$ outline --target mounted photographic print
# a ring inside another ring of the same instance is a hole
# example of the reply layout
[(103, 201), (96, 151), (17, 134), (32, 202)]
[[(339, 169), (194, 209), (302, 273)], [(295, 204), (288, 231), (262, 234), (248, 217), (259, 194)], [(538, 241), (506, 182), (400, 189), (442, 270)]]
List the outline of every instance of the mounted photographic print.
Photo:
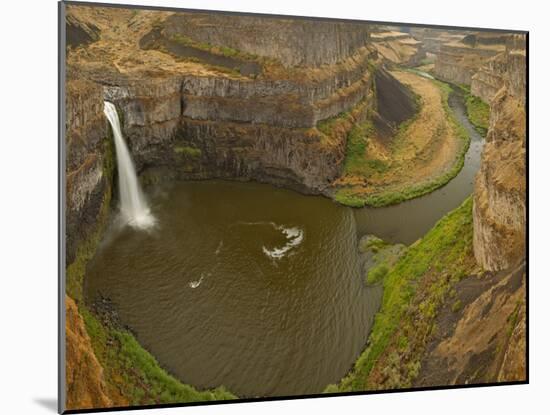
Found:
[(67, 1), (60, 4), (60, 412), (140, 408), (243, 401), (321, 397), (389, 391), (527, 383), (527, 199), (527, 32), (144, 7)]

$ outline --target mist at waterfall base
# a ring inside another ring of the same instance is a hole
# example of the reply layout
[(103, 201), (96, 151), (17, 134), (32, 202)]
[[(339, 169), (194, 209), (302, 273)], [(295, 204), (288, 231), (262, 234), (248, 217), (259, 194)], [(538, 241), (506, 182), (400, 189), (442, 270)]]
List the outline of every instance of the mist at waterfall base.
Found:
[(142, 229), (147, 229), (153, 226), (156, 222), (154, 217), (151, 213), (139, 184), (132, 159), (123, 137), (117, 111), (115, 105), (106, 101), (104, 104), (104, 113), (108, 120), (112, 128), (115, 145), (118, 171), (120, 202), (120, 210), (121, 216), (124, 222), (135, 228)]

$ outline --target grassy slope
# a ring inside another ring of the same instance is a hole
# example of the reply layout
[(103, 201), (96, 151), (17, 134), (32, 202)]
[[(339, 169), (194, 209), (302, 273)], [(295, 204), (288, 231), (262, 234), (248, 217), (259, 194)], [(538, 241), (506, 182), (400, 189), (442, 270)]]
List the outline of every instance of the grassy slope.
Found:
[(452, 284), (474, 269), (475, 265), (472, 251), (472, 200), (470, 196), (461, 206), (444, 217), (420, 240), (409, 248), (396, 264), (384, 277), (384, 291), (382, 304), (370, 335), (367, 348), (363, 351), (349, 375), (344, 378), (339, 385), (329, 385), (325, 392), (348, 391), (358, 391), (391, 387), (408, 387), (418, 373), (421, 357), (430, 334), (435, 329), (434, 322), (438, 307), (446, 300), (452, 297)]
[(110, 388), (114, 390), (128, 400), (130, 405), (136, 405), (218, 400), (235, 399), (237, 398), (222, 387), (210, 391), (198, 391), (193, 387), (182, 383), (162, 369), (154, 357), (143, 348), (128, 330), (107, 323), (103, 323), (91, 312), (87, 308), (82, 308), (81, 313), (85, 322), (87, 331), (91, 339), (94, 351), (104, 370), (105, 378)]
[[(446, 184), (459, 173), (464, 164), (464, 158), (470, 143), (470, 139), (466, 131), (456, 119), (448, 104), (448, 98), (451, 88), (446, 84), (438, 81), (434, 81), (442, 89), (442, 105), (456, 135), (462, 140), (463, 144), (453, 166), (445, 173), (428, 181), (396, 191), (377, 193), (365, 197), (355, 193), (353, 189), (344, 187), (338, 190), (334, 196), (335, 200), (342, 204), (353, 207), (362, 207), (366, 205), (377, 207), (392, 205), (427, 194)], [(388, 167), (383, 162), (374, 164), (373, 160), (367, 161), (364, 157), (364, 150), (368, 136), (372, 131), (372, 126), (360, 124), (349, 133), (344, 167), (344, 171), (364, 172), (368, 177), (368, 172), (374, 168), (381, 172)], [(411, 120), (406, 120), (400, 128), (399, 134), (404, 134)], [(364, 143), (362, 147), (357, 144), (360, 140)], [(358, 152), (363, 149), (362, 153)]]

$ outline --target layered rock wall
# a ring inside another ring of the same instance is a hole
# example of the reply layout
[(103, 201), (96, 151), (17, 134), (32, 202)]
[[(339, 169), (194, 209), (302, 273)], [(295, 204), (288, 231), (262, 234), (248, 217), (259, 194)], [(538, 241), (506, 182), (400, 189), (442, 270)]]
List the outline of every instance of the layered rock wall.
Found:
[[(356, 68), (325, 81), (312, 84), (287, 81), (237, 80), (222, 78), (188, 76), (123, 82), (117, 86), (104, 86), (105, 98), (117, 104), (124, 118), (124, 132), (139, 170), (162, 167), (171, 168), (171, 174), (181, 178), (228, 177), (258, 180), (287, 185), (306, 192), (321, 193), (339, 173), (345, 150), (345, 134), (334, 140), (326, 137), (315, 128), (318, 122), (348, 110), (366, 100), (373, 101), (373, 79), (364, 62), (360, 60)], [(193, 158), (179, 151), (183, 148), (199, 149)]]
[(441, 45), (435, 63), (434, 71), (437, 77), (449, 82), (467, 85), (471, 84), (472, 77), (486, 61), (500, 52), (499, 48), (491, 48), (473, 47), (457, 42)]
[(103, 114), (103, 87), (92, 82), (83, 80), (68, 80), (66, 91), (66, 218), (66, 261), (69, 265), (75, 258), (78, 247), (85, 240), (95, 227), (103, 199), (104, 194), (110, 186), (109, 178), (105, 177), (105, 160), (109, 134), (106, 120)]
[(313, 21), (298, 19), (292, 19), (214, 14), (178, 13), (165, 20), (164, 29), (168, 36), (182, 35), (204, 43), (226, 47), (252, 54), (279, 60), (285, 67), (300, 66), (317, 66), (334, 64), (352, 56), (358, 48), (366, 44), (369, 37), (368, 25), (363, 23), (343, 23), (331, 21)]
[(371, 39), (372, 44), (376, 49), (380, 55), (390, 63), (414, 66), (420, 64), (421, 60), (426, 57), (426, 52), (421, 42), (413, 38), (409, 33), (394, 31), (383, 30), (372, 34)]
[(477, 96), (488, 104), (502, 87), (504, 83), (503, 77), (507, 70), (506, 56), (503, 54), (499, 54), (489, 60), (487, 64), (483, 66), (472, 76), (471, 85), (471, 91), (472, 95)]
[(490, 122), (480, 170), (476, 178), (474, 197), (474, 250), (477, 262), (487, 270), (497, 270), (509, 268), (525, 257), (526, 213), (526, 112), (525, 108), (526, 88), (526, 58), (523, 35), (514, 35), (502, 57), (503, 67), (503, 86), (493, 98), (490, 105), (491, 111)]

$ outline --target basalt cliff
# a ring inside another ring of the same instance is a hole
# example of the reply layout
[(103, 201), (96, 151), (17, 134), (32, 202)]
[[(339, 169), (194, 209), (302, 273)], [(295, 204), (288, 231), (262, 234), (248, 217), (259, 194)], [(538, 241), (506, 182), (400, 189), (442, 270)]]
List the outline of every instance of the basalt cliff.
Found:
[(436, 56), (434, 71), (437, 77), (456, 84), (469, 85), (472, 83), (472, 78), (477, 72), (487, 61), (500, 53), (504, 50), (507, 36), (503, 34), (481, 33), (471, 33), (462, 38), (460, 41), (456, 40), (446, 43), (440, 45)]
[[(67, 403), (72, 409), (121, 403), (120, 391), (110, 378), (106, 389), (103, 372), (97, 367), (77, 310), (86, 306), (82, 295), (86, 263), (93, 255), (106, 224), (116, 185), (113, 178), (116, 173), (109, 127), (103, 113), (104, 100), (112, 101), (118, 108), (124, 135), (142, 181), (146, 185), (161, 179), (186, 179), (225, 178), (261, 181), (292, 188), (305, 193), (331, 193), (331, 184), (341, 171), (350, 124), (328, 131), (316, 128), (321, 122), (348, 111), (357, 123), (366, 118), (370, 111), (376, 111), (375, 83), (392, 84), (393, 77), (383, 69), (377, 51), (370, 43), (369, 25), (224, 15), (154, 12), (67, 6), (67, 31), (66, 116), (67, 294), (67, 319), (82, 335), (67, 335), (67, 354), (72, 368), (79, 367), (80, 376), (67, 376)], [(102, 392), (97, 401), (89, 399), (93, 391), (78, 398), (82, 390), (91, 387)], [(93, 385), (81, 383), (88, 376), (97, 380)], [(382, 123), (394, 122), (390, 113), (388, 121), (380, 117)], [(82, 366), (83, 358), (92, 363)]]
[(526, 200), (526, 103), (525, 42), (524, 37), (515, 36), (509, 40), (506, 50), (498, 59), (501, 63), (498, 72), (503, 84), (490, 101), (491, 114), (481, 170), (478, 174), (475, 185), (474, 220), (475, 228), (474, 249), (477, 261), (486, 269), (495, 271), (508, 268), (525, 258)]
[[(115, 169), (111, 132), (102, 110), (106, 99), (117, 106), (125, 138), (144, 186), (168, 179), (198, 179), (221, 178), (258, 181), (291, 188), (303, 193), (334, 197), (338, 187), (367, 189), (376, 185), (402, 193), (399, 184), (430, 180), (434, 173), (442, 175), (461, 163), (469, 142), (461, 140), (446, 103), (450, 92), (429, 78), (398, 67), (419, 65), (430, 54), (435, 57), (434, 74), (443, 81), (471, 85), (471, 93), (491, 104), (490, 124), (473, 198), (456, 213), (407, 250), (403, 260), (415, 265), (408, 275), (390, 274), (405, 280), (422, 268), (418, 264), (430, 258), (414, 285), (419, 294), (402, 307), (407, 317), (399, 320), (403, 330), (384, 346), (372, 365), (367, 383), (349, 383), (360, 390), (505, 380), (522, 380), (525, 376), (525, 262), (526, 192), (525, 37), (414, 29), (406, 33), (391, 27), (373, 27), (367, 24), (246, 16), (68, 6), (65, 99), (66, 248), (67, 290), (66, 304), (67, 404), (72, 409), (131, 404), (124, 393), (119, 368), (105, 366), (96, 346), (99, 332), (105, 342), (121, 342), (120, 327), (98, 324), (82, 297), (86, 264), (93, 256), (106, 227), (116, 194)], [(360, 143), (360, 157), (368, 159), (366, 179), (363, 167), (346, 172), (347, 149), (356, 131), (372, 133), (368, 143)], [(235, 398), (225, 391), (196, 391), (185, 385), (177, 390), (195, 400)], [(144, 392), (143, 402), (166, 403), (148, 394), (147, 378), (133, 374), (132, 386)], [(404, 124), (417, 134), (410, 143), (398, 132)], [(429, 243), (434, 239), (446, 248), (442, 256)], [(403, 349), (400, 335), (410, 335), (410, 342)], [(444, 269), (458, 259), (463, 260), (459, 267)], [(432, 294), (438, 299), (433, 305), (426, 299)], [(433, 294), (431, 286), (444, 287)], [(98, 329), (92, 336), (85, 328)]]
[(417, 385), (437, 385), (451, 383), (476, 383), (526, 380), (526, 348), (526, 201), (526, 40), (524, 35), (513, 35), (506, 38), (506, 49), (491, 59), (472, 79), (472, 91), (490, 102), (490, 123), (482, 156), (481, 168), (476, 177), (473, 199), (473, 253), (478, 264), (484, 270), (480, 278), (461, 280), (455, 288), (462, 313), (443, 308), (436, 321), (442, 330), (431, 340)]

